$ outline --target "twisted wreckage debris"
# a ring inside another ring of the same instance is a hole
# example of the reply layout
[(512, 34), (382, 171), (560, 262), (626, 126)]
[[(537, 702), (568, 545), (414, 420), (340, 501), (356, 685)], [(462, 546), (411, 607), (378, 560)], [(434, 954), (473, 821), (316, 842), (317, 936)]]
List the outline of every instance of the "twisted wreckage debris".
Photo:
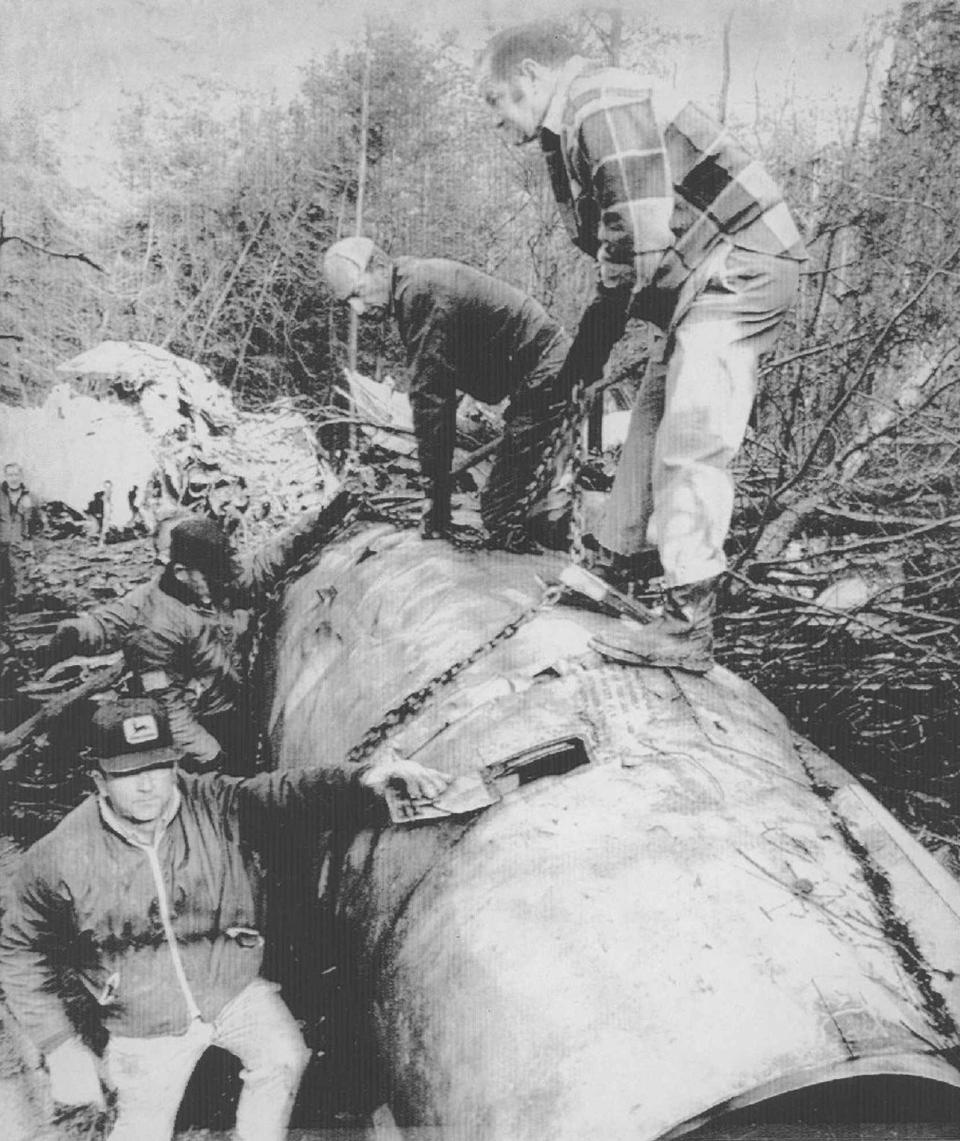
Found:
[(142, 516), (151, 530), (157, 517), (177, 506), (202, 506), (245, 528), (271, 530), (283, 519), (320, 504), (337, 481), (331, 468), (318, 457), (315, 437), (306, 418), (285, 402), (257, 414), (238, 411), (228, 390), (211, 379), (206, 369), (156, 346), (138, 342), (106, 342), (57, 367), (64, 377), (41, 406), (6, 408), (0, 424), (0, 455), (22, 464), (32, 491), (43, 501), (62, 503), (81, 518), (98, 496), (108, 515), (103, 525), (122, 532)]

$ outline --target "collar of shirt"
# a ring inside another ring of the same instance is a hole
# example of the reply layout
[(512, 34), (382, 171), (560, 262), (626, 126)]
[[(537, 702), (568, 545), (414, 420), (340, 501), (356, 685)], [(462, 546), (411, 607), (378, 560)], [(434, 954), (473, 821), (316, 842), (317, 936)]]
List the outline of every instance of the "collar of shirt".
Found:
[(396, 312), (396, 296), (399, 285), (398, 279), (399, 271), (396, 261), (394, 261), (391, 268), (390, 285), (389, 295), (386, 316), (388, 318), (394, 317)]
[[(105, 795), (99, 794), (97, 798), (100, 812), (104, 823), (129, 843), (141, 848), (147, 848), (151, 846), (145, 843), (136, 833), (111, 807)], [(157, 846), (161, 837), (177, 814), (181, 804), (181, 796), (179, 788), (175, 788), (171, 803), (167, 810), (155, 825), (153, 847)]]
[(556, 85), (540, 126), (541, 131), (547, 131), (555, 136), (559, 136), (561, 130), (569, 89), (574, 79), (590, 64), (584, 56), (572, 56), (559, 71)]

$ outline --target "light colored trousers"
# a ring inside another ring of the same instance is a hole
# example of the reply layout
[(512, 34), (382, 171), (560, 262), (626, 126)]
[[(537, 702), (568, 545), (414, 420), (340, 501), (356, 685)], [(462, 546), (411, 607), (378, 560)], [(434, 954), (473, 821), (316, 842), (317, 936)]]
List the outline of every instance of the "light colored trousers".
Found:
[(722, 248), (680, 294), (677, 320), (656, 346), (633, 408), (629, 429), (597, 539), (608, 549), (628, 555), (653, 548), (658, 549), (667, 587), (700, 581), (722, 573), (726, 567), (723, 546), (729, 530), (734, 504), (734, 487), (730, 465), (743, 440), (756, 391), (759, 356), (773, 347), (781, 321), (797, 296), (799, 262), (728, 246)]
[(116, 1089), (118, 1115), (108, 1141), (170, 1141), (178, 1109), (191, 1074), (203, 1053), (212, 1045), (219, 1046), (241, 1059), (243, 1086), (238, 1105), (235, 1137), (240, 1141), (283, 1141), (301, 1078), (310, 1056), (298, 1026), (280, 997), (278, 985), (257, 978), (225, 1006), (212, 1024), (195, 1019), (184, 1035), (143, 1038), (111, 1036), (105, 1056), (108, 1083)]

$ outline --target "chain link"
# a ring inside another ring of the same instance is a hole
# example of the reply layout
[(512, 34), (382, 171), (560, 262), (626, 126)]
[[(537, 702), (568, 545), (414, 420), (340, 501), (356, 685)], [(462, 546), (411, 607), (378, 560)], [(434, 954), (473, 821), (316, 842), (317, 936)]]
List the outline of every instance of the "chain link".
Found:
[(570, 446), (572, 450), (573, 478), (571, 483), (570, 504), (573, 516), (580, 514), (578, 482), (582, 448), (580, 428), (585, 414), (585, 398), (586, 386), (581, 382), (576, 382), (569, 397), (559, 407), (555, 404), (548, 411), (546, 421), (556, 420), (555, 425), (550, 428), (547, 443), (528, 480), (509, 508), (502, 513), (496, 524), (496, 546), (511, 550), (530, 549), (527, 534), (527, 520), (530, 512), (554, 480), (562, 453)]
[(583, 543), (583, 537), (585, 530), (585, 521), (581, 483), (581, 477), (586, 451), (583, 428), (583, 422), (588, 412), (586, 394), (586, 386), (581, 384), (576, 391), (577, 416), (570, 430), (573, 436), (573, 446), (571, 458), (571, 484), (570, 499), (571, 513), (569, 550), (572, 561), (585, 566), (585, 553)]
[[(312, 543), (259, 593), (253, 613), (252, 632), (247, 671), (247, 682), (259, 694), (265, 692), (265, 677), (264, 648), (269, 637), (274, 634), (281, 602), (288, 586), (302, 577), (315, 566), (324, 548), (337, 538), (362, 516), (362, 502), (351, 506), (333, 526), (317, 532)], [(254, 752), (256, 769), (267, 767), (267, 737), (265, 712), (260, 708), (257, 718), (257, 739)]]
[[(558, 411), (556, 405), (550, 408), (546, 419), (557, 421), (550, 429), (547, 445), (522, 490), (497, 525), (496, 546), (510, 550), (529, 550), (526, 525), (529, 512), (553, 480), (562, 453), (570, 446), (572, 473), (570, 496), (572, 551), (581, 551), (582, 513), (579, 479), (583, 459), (582, 422), (585, 412), (585, 385), (579, 381)], [(315, 542), (262, 592), (256, 606), (248, 676), (262, 682), (263, 650), (279, 611), (279, 605), (288, 586), (313, 568), (322, 549), (360, 519), (390, 523), (400, 529), (412, 529), (420, 522), (401, 506), (389, 506), (374, 494), (364, 496), (336, 525), (317, 535)], [(542, 611), (556, 603), (561, 588), (551, 586), (540, 601), (509, 622), (491, 638), (408, 695), (365, 734), (346, 756), (349, 762), (360, 762), (370, 756), (386, 739), (391, 730), (400, 726), (422, 709), (432, 697), (466, 669), (510, 637)], [(461, 526), (446, 536), (451, 546), (462, 551), (474, 551), (494, 545), (484, 532)], [(256, 751), (258, 768), (263, 764), (266, 751), (266, 734), (262, 716)]]
[(562, 594), (562, 587), (555, 585), (546, 587), (543, 598), (510, 621), (491, 637), (429, 680), (422, 686), (406, 695), (398, 704), (388, 711), (378, 723), (366, 731), (358, 743), (345, 756), (348, 763), (363, 762), (385, 742), (391, 730), (398, 728), (423, 709), (434, 696), (467, 669), (511, 637), (541, 613), (554, 606)]

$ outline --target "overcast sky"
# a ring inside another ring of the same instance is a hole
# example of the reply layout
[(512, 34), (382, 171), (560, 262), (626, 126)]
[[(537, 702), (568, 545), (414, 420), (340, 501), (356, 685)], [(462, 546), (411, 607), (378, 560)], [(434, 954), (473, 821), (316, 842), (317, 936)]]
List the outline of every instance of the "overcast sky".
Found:
[[(0, 99), (6, 111), (21, 101), (41, 115), (48, 130), (60, 141), (72, 179), (96, 188), (99, 171), (111, 155), (110, 136), (117, 112), (132, 97), (188, 77), (205, 77), (232, 87), (277, 92), (283, 99), (295, 94), (304, 64), (362, 30), (364, 16), (387, 11), (422, 28), (457, 27), (466, 47), (478, 47), (486, 38), (489, 19), (501, 25), (516, 20), (517, 0), (4, 0), (0, 0)], [(771, 109), (788, 104), (824, 138), (845, 133), (864, 78), (863, 56), (857, 46), (871, 20), (889, 10), (888, 0), (624, 0), (623, 8), (644, 13), (662, 25), (698, 34), (702, 38), (671, 53), (671, 74), (696, 98), (714, 102), (720, 81), (720, 33), (726, 13), (733, 9), (731, 108), (738, 118), (750, 121), (756, 101)], [(524, 0), (524, 16), (563, 11), (575, 6), (558, 0)]]

